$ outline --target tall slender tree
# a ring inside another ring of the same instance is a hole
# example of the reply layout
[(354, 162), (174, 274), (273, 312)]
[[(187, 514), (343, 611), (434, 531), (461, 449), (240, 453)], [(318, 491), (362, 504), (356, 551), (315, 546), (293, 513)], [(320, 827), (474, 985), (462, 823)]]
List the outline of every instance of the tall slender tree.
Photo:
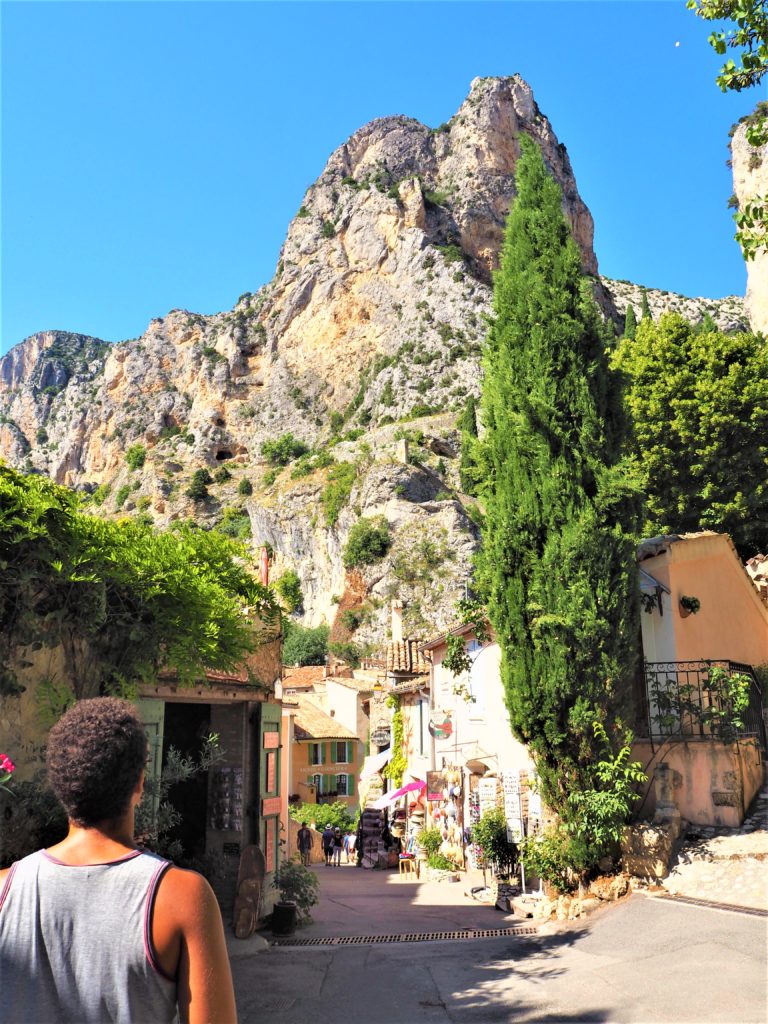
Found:
[(635, 338), (637, 326), (637, 322), (634, 307), (629, 303), (625, 312), (625, 316), (623, 337), (631, 340)]
[(476, 406), (476, 400), (474, 395), (470, 395), (457, 424), (461, 432), (461, 448), (459, 472), (461, 488), (466, 494), (475, 494), (478, 476), (478, 469), (476, 461), (476, 450), (478, 434)]
[(485, 519), (477, 580), (502, 651), (502, 674), (513, 731), (534, 753), (544, 798), (565, 819), (577, 815), (573, 794), (597, 790), (595, 723), (602, 723), (617, 748), (625, 738), (622, 711), (635, 665), (638, 630), (635, 543), (640, 506), (639, 493), (622, 453), (625, 431), (621, 391), (606, 358), (607, 332), (580, 266), (580, 256), (562, 212), (562, 191), (547, 171), (538, 147), (523, 136), (516, 180), (517, 196), (508, 218), (500, 265), (494, 281), (494, 315), (488, 337), (482, 400)]

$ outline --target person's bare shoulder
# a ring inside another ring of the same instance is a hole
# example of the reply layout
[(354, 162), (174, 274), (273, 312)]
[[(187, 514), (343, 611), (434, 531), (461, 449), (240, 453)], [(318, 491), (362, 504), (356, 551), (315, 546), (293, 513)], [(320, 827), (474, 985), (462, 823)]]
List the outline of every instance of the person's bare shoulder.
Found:
[(196, 871), (171, 866), (164, 874), (157, 891), (156, 902), (156, 911), (164, 917), (174, 921), (183, 931), (204, 921), (220, 913), (214, 893), (206, 879)]
[(11, 869), (9, 867), (4, 869), (0, 869), (0, 886), (2, 884), (9, 874)]

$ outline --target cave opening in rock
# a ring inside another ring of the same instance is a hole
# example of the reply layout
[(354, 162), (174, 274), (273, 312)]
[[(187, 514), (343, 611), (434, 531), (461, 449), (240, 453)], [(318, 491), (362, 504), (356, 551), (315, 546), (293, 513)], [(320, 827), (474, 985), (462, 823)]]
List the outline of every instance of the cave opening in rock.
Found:
[(230, 450), (223, 449), (216, 452), (215, 459), (219, 462), (228, 460), (233, 458), (233, 454)]

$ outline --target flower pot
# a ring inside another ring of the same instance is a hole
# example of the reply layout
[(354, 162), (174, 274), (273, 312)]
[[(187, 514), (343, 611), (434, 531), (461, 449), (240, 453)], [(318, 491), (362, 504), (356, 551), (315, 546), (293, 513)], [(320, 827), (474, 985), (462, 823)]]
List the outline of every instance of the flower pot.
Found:
[(283, 900), (276, 903), (273, 910), (271, 929), (273, 934), (278, 935), (290, 935), (295, 931), (297, 922), (298, 908), (296, 901)]

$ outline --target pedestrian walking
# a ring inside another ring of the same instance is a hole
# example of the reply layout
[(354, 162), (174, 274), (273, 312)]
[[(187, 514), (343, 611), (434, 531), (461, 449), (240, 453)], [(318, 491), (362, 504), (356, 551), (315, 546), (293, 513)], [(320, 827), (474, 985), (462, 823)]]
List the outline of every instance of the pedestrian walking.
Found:
[(313, 844), (313, 839), (311, 831), (305, 823), (302, 823), (297, 835), (297, 847), (300, 854), (301, 862), (304, 866), (310, 866), (311, 852)]
[(0, 872), (0, 988), (3, 1015), (15, 1024), (61, 1021), (167, 1024), (180, 1018), (188, 1024), (235, 1024), (235, 999), (221, 915), (215, 896), (205, 878), (193, 871), (180, 869), (155, 854), (139, 849), (134, 840), (134, 814), (142, 796), (148, 745), (145, 729), (132, 705), (115, 698), (98, 698), (77, 702), (50, 731), (47, 753), (48, 780), (66, 811), (69, 823), (68, 837), (50, 848), (33, 853)]
[(356, 841), (356, 836), (354, 832), (348, 832), (344, 837), (344, 848), (347, 864), (354, 860)]
[(340, 827), (336, 827), (334, 831), (333, 860), (333, 864), (336, 866), (341, 866), (341, 856), (343, 845), (343, 836)]
[(322, 845), (326, 866), (331, 865), (334, 846), (334, 834), (330, 823), (325, 826), (322, 835)]

